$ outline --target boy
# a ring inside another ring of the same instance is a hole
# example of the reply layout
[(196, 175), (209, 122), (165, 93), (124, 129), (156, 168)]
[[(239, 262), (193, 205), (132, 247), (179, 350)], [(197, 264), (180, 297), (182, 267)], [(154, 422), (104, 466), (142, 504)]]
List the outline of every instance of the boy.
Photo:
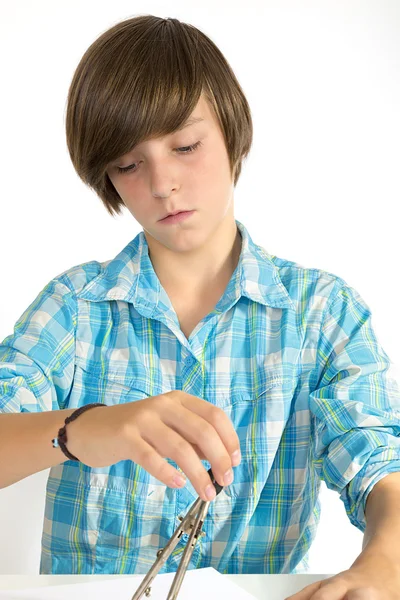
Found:
[[(338, 276), (273, 256), (254, 243), (244, 225), (233, 218), (233, 191), (253, 139), (250, 109), (238, 81), (218, 48), (197, 29), (180, 21), (146, 15), (123, 21), (101, 35), (82, 56), (70, 87), (66, 122), (68, 150), (79, 177), (97, 193), (112, 216), (125, 205), (144, 229), (112, 261), (82, 263), (52, 279), (16, 323), (15, 330), (0, 347), (0, 451), (13, 459), (0, 465), (1, 488), (49, 466), (40, 573), (145, 573), (197, 495), (212, 502), (189, 568), (212, 566), (223, 573), (295, 573), (307, 570), (307, 552), (313, 540), (319, 518), (318, 494), (321, 478), (340, 494), (351, 522), (364, 532), (366, 500), (373, 487), (389, 490), (400, 468), (399, 388), (389, 374), (390, 361), (374, 335), (370, 310), (357, 292)], [(371, 578), (370, 557), (385, 556), (385, 582), (396, 582), (397, 567), (382, 550), (387, 542), (370, 544), (346, 582)], [(66, 448), (51, 444), (66, 418), (93, 402), (101, 403), (66, 425)], [(186, 540), (186, 535), (162, 571), (176, 571)], [(207, 473), (209, 466), (223, 489), (218, 497)], [(187, 475), (186, 486), (178, 478)]]

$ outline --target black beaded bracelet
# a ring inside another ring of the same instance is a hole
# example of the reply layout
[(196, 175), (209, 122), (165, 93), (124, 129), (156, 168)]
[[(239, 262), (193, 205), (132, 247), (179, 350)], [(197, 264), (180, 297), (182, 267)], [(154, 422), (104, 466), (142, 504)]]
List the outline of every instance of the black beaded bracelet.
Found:
[(53, 448), (60, 447), (62, 451), (68, 458), (72, 460), (79, 461), (79, 459), (69, 452), (66, 446), (67, 441), (66, 426), (69, 423), (74, 420), (80, 415), (87, 410), (94, 407), (101, 406), (108, 406), (102, 403), (93, 403), (82, 406), (73, 412), (70, 416), (65, 419), (65, 423), (63, 427), (59, 429), (57, 437), (52, 440)]

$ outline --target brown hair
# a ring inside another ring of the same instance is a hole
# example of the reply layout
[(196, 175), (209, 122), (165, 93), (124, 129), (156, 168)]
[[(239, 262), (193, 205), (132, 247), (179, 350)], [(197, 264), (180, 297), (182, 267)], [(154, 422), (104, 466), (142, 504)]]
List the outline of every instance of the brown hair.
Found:
[(74, 167), (80, 179), (97, 193), (111, 216), (119, 215), (124, 204), (111, 182), (106, 171), (109, 163), (129, 152), (135, 146), (145, 140), (173, 133), (190, 117), (202, 93), (214, 111), (224, 137), (235, 187), (240, 174), (242, 161), (248, 154), (252, 143), (253, 130), (250, 108), (240, 85), (223, 54), (207, 36), (195, 27), (173, 18), (164, 19), (151, 15), (144, 15), (119, 22), (99, 36), (87, 49), (75, 70), (68, 93), (66, 117), (66, 135), (68, 150)]

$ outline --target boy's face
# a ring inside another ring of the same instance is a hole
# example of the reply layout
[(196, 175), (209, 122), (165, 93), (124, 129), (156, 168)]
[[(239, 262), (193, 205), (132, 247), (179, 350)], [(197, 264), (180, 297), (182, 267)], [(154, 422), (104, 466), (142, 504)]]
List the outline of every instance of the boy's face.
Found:
[[(175, 252), (187, 252), (205, 245), (207, 240), (220, 225), (224, 231), (232, 231), (233, 213), (233, 179), (230, 172), (229, 160), (223, 136), (213, 112), (204, 97), (201, 97), (191, 117), (204, 119), (199, 122), (186, 127), (163, 138), (151, 139), (136, 146), (133, 150), (110, 165), (107, 172), (111, 181), (127, 208), (144, 229), (146, 237), (153, 245), (158, 246), (157, 242)], [(179, 222), (173, 223), (161, 222), (166, 214), (179, 210), (194, 210), (191, 216)], [(117, 167), (128, 167), (133, 165), (129, 172), (119, 173)], [(187, 147), (196, 144), (202, 142), (196, 149), (191, 151)]]

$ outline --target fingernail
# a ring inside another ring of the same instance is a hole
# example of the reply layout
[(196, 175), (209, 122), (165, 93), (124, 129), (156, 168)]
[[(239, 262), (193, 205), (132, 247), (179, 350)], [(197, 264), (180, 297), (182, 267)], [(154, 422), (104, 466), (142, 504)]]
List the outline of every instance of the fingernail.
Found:
[(179, 475), (175, 475), (173, 478), (173, 480), (174, 484), (180, 487), (184, 486), (186, 484), (186, 480), (183, 476)]
[(240, 464), (241, 460), (241, 454), (240, 450), (236, 450), (231, 456), (233, 466), (237, 466)]
[(232, 469), (229, 469), (224, 475), (224, 485), (227, 486), (231, 484), (233, 480), (233, 473)]
[(206, 487), (205, 492), (206, 496), (208, 500), (212, 500), (216, 495), (216, 491), (214, 485), (210, 484)]

